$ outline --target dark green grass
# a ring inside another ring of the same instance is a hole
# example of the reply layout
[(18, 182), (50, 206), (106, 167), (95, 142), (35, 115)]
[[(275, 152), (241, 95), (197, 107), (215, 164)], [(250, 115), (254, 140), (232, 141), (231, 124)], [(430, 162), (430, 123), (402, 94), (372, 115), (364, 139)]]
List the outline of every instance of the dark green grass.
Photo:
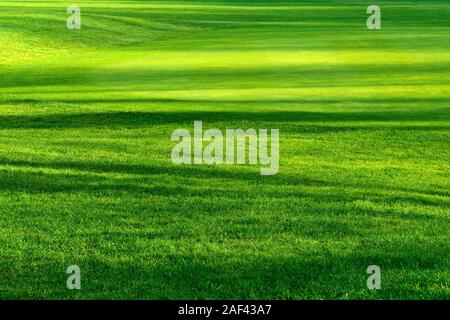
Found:
[[(82, 31), (65, 30), (66, 1), (0, 2), (0, 297), (4, 299), (22, 298), (217, 299), (449, 299), (449, 217), (450, 77), (449, 30), (450, 6), (444, 1), (381, 1), (383, 30), (367, 31), (365, 24), (367, 3), (358, 1), (193, 1), (165, 1), (78, 1), (82, 11)], [(178, 128), (192, 129), (194, 120), (202, 120), (204, 128), (279, 128), (281, 137), (280, 174), (270, 177), (259, 176), (259, 166), (174, 166), (171, 161), (171, 133)], [(73, 292), (66, 288), (66, 268), (75, 263), (82, 270), (82, 290)], [(382, 273), (382, 290), (370, 292), (366, 287), (368, 265), (380, 265)]]

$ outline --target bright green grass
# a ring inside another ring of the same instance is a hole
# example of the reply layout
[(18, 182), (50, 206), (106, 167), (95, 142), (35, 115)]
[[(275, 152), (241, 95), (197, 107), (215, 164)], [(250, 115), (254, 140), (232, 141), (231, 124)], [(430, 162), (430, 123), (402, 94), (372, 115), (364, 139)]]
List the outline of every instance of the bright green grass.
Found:
[[(382, 31), (370, 31), (365, 28), (367, 1), (171, 1), (76, 1), (82, 8), (82, 30), (67, 31), (65, 25), (67, 1), (0, 1), (0, 298), (86, 298), (159, 299), (163, 298), (282, 299), (396, 299), (449, 298), (450, 154), (450, 6), (447, 1), (382, 1)], [(275, 177), (261, 177), (257, 166), (174, 166), (170, 160), (172, 130), (182, 127), (192, 129), (194, 120), (202, 120), (205, 128), (279, 128), (281, 133), (281, 170)], [(373, 263), (382, 269), (382, 290), (374, 292), (366, 289), (366, 268)], [(82, 269), (82, 291), (66, 290), (66, 268), (75, 263)]]

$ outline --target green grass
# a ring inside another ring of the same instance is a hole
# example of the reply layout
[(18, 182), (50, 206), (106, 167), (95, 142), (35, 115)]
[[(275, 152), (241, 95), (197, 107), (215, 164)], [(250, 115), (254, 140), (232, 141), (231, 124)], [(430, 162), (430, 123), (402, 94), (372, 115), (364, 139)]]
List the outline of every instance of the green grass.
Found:
[[(173, 1), (75, 1), (82, 9), (82, 29), (70, 31), (65, 27), (67, 1), (0, 1), (0, 298), (118, 299), (449, 299), (450, 261), (449, 257), (450, 195), (450, 6), (447, 1), (382, 1), (382, 31), (366, 30), (368, 1)], [(269, 177), (259, 176), (259, 166), (174, 166), (171, 161), (171, 133), (178, 128), (193, 128), (193, 121), (202, 120), (204, 128), (280, 128), (281, 159), (279, 175)], [(66, 267), (77, 263), (82, 271), (82, 290), (73, 291), (66, 289)], [(366, 268), (373, 264), (381, 266), (382, 290), (368, 291)]]

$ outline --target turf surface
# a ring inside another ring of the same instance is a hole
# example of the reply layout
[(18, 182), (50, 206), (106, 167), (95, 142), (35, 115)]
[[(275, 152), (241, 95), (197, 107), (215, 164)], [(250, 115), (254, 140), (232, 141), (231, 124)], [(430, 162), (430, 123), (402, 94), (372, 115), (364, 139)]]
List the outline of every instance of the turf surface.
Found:
[[(77, 1), (82, 13), (82, 30), (66, 29), (67, 1), (0, 1), (0, 298), (103, 299), (195, 299), (199, 298), (248, 299), (397, 299), (450, 298), (449, 230), (450, 65), (450, 6), (447, 1), (382, 1), (382, 30), (370, 31), (366, 29), (367, 1)], [(174, 166), (171, 161), (171, 133), (178, 128), (192, 129), (194, 120), (202, 120), (205, 128), (280, 128), (281, 163), (278, 176), (259, 176), (259, 166)], [(79, 264), (82, 272), (82, 290), (66, 289), (66, 267)], [(382, 274), (382, 290), (368, 291), (366, 267), (379, 264)]]

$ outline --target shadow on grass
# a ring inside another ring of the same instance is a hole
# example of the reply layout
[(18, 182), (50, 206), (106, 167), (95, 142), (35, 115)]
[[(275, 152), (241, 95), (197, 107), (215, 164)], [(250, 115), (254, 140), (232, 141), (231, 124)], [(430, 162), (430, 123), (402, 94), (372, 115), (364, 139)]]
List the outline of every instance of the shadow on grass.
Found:
[[(44, 261), (32, 267), (6, 265), (4, 269), (4, 289), (10, 289), (9, 298), (13, 292), (22, 299), (25, 293), (10, 280), (18, 277), (30, 280), (29, 285), (47, 289), (44, 292), (35, 290), (30, 298), (70, 298), (163, 299), (340, 299), (356, 298), (423, 299), (424, 295), (430, 298), (447, 299), (446, 281), (442, 272), (447, 268), (446, 258), (428, 241), (411, 251), (404, 248), (412, 249), (412, 243), (403, 242), (404, 247), (400, 248), (395, 245), (380, 241), (373, 249), (360, 249), (350, 254), (327, 252), (326, 248), (321, 248), (319, 252), (311, 251), (305, 254), (287, 255), (268, 247), (253, 253), (247, 253), (237, 250), (224, 254), (217, 249), (213, 252), (189, 253), (189, 245), (185, 243), (174, 253), (140, 247), (127, 252), (129, 258), (135, 258), (124, 263), (114, 258), (114, 254), (103, 249), (101, 256), (110, 259), (72, 257), (67, 252), (59, 254), (65, 258), (50, 262)], [(83, 291), (70, 291), (64, 287), (68, 276), (62, 271), (75, 260), (82, 270)], [(383, 290), (372, 292), (366, 288), (367, 267), (374, 264), (381, 266)], [(142, 256), (133, 256), (139, 252)], [(204, 243), (204, 251), (208, 243)]]
[[(416, 111), (412, 112), (390, 111), (376, 112), (372, 111), (362, 112), (303, 112), (299, 111), (285, 112), (269, 112), (265, 111), (251, 112), (187, 112), (112, 112), (77, 114), (57, 114), (41, 116), (9, 115), (0, 116), (0, 129), (27, 129), (80, 128), (138, 128), (162, 125), (183, 125), (188, 124), (192, 126), (194, 121), (199, 120), (209, 123), (220, 122), (233, 122), (235, 127), (241, 122), (254, 122), (269, 123), (276, 128), (278, 123), (311, 123), (324, 122), (328, 123), (337, 122), (349, 122), (354, 123), (374, 121), (386, 122), (417, 121), (423, 122), (432, 121), (443, 121), (450, 120), (450, 111), (445, 108), (439, 111)], [(448, 129), (447, 126), (410, 126), (406, 127), (416, 130), (431, 130)], [(334, 127), (329, 129), (342, 130), (339, 126)], [(383, 128), (383, 126), (374, 125), (375, 128)], [(354, 128), (365, 129), (363, 125)]]
[[(0, 165), (4, 165), (22, 168), (73, 170), (73, 173), (57, 173), (14, 171), (6, 169), (0, 172), (1, 181), (0, 190), (11, 191), (21, 191), (31, 193), (49, 193), (54, 192), (63, 193), (82, 192), (105, 193), (111, 194), (118, 193), (139, 194), (143, 193), (152, 195), (189, 197), (193, 196), (202, 197), (224, 197), (244, 199), (252, 199), (259, 193), (250, 188), (246, 189), (229, 187), (224, 191), (222, 184), (228, 184), (234, 181), (263, 190), (266, 197), (280, 200), (284, 199), (309, 198), (315, 199), (319, 202), (342, 203), (358, 200), (365, 200), (412, 203), (417, 205), (436, 206), (449, 206), (447, 201), (427, 198), (431, 196), (449, 197), (449, 192), (441, 190), (431, 189), (382, 185), (366, 182), (347, 182), (343, 183), (336, 180), (320, 179), (297, 175), (279, 174), (275, 176), (267, 177), (261, 176), (258, 170), (241, 167), (237, 170), (228, 170), (214, 166), (204, 166), (144, 165), (67, 161), (43, 162), (27, 160), (14, 160), (0, 159)], [(334, 193), (319, 195), (305, 189), (297, 190), (291, 189), (298, 186), (320, 188), (326, 187), (335, 189)], [(98, 174), (136, 174), (137, 176), (119, 180)], [(179, 179), (174, 182), (173, 177)], [(345, 192), (345, 196), (340, 192)]]
[[(13, 73), (0, 71), (0, 88), (37, 88), (33, 93), (44, 93), (52, 90), (52, 86), (71, 85), (69, 92), (75, 93), (78, 88), (80, 94), (90, 92), (100, 93), (103, 87), (109, 92), (114, 91), (114, 87), (131, 88), (138, 86), (143, 83), (151, 83), (156, 84), (155, 89), (160, 88), (162, 92), (175, 87), (166, 84), (177, 84), (176, 88), (188, 90), (193, 88), (192, 84), (201, 84), (201, 89), (218, 89), (222, 88), (243, 90), (256, 88), (260, 89), (273, 88), (275, 79), (277, 85), (292, 88), (324, 87), (331, 88), (354, 88), (372, 86), (380, 87), (398, 85), (398, 78), (407, 79), (412, 74), (416, 75), (438, 73), (448, 68), (447, 63), (427, 62), (405, 65), (379, 65), (365, 64), (356, 66), (351, 64), (319, 65), (321, 64), (285, 66), (280, 65), (259, 67), (244, 66), (231, 68), (226, 66), (213, 70), (204, 67), (172, 66), (168, 65), (163, 69), (154, 69), (145, 66), (131, 68), (126, 70), (94, 67), (89, 68), (65, 66), (61, 67), (53, 66), (47, 71), (31, 69), (17, 70)], [(419, 81), (415, 80), (413, 84), (419, 86), (446, 83), (437, 76), (433, 80)], [(381, 78), (376, 75), (393, 75), (394, 80), (389, 82), (390, 76)], [(76, 86), (84, 86), (90, 83), (91, 89), (80, 89)], [(235, 79), (240, 79), (241, 84), (237, 85)], [(331, 49), (336, 51), (339, 56), (339, 50)]]

